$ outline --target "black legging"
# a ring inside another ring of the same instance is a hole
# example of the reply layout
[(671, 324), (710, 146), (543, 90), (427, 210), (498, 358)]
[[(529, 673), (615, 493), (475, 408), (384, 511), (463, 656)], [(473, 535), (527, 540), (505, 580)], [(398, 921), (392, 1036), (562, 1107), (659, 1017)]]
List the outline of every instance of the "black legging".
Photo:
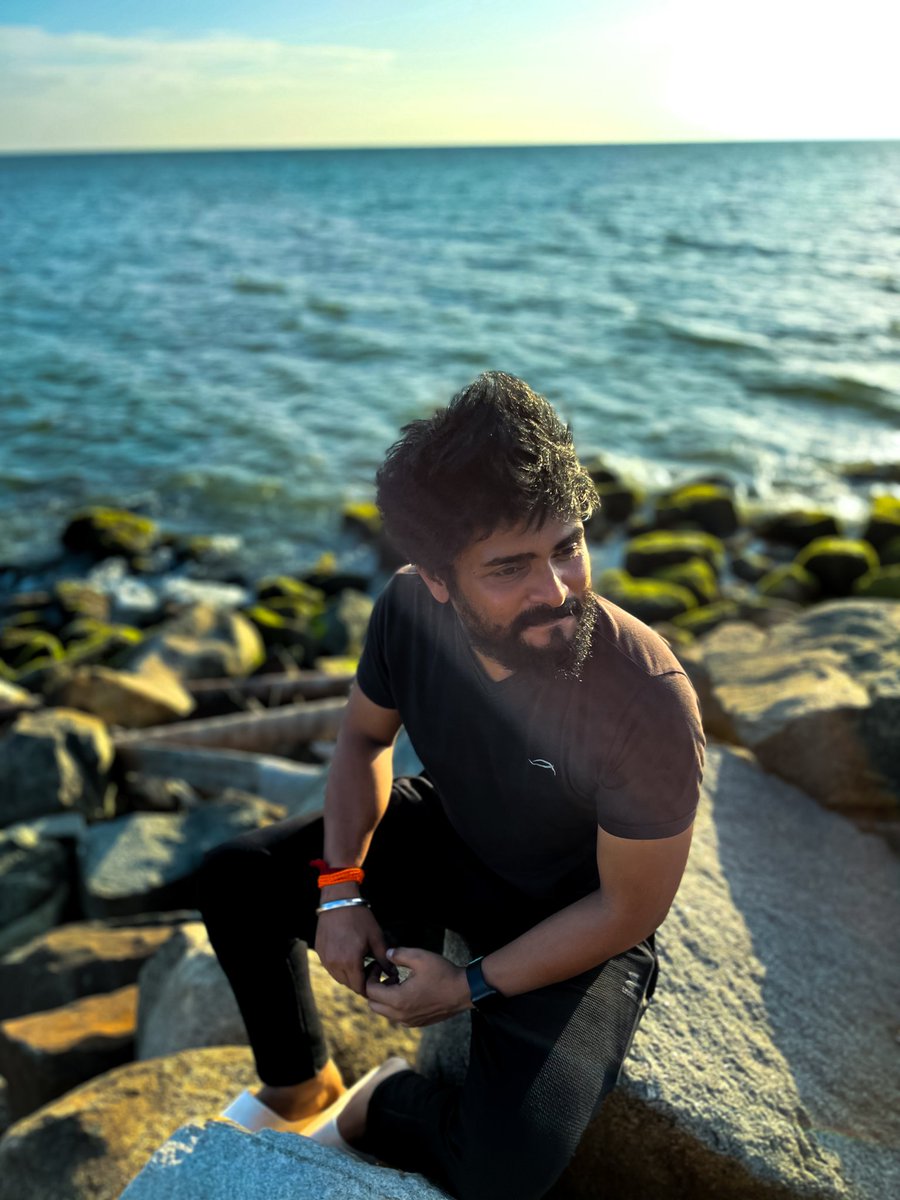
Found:
[[(624, 1058), (657, 978), (653, 938), (567, 981), (502, 1000), (491, 1012), (473, 1012), (469, 1069), (463, 1087), (434, 1082), (412, 1071), (401, 1072), (380, 1083), (370, 1102), (365, 1148), (393, 1166), (421, 1172), (460, 1200), (531, 1200), (543, 1196), (571, 1159), (583, 1131), (618, 1078)], [(213, 850), (206, 858), (200, 880), (200, 905), (212, 942), (241, 1008), (260, 1078), (269, 1085), (290, 1085), (310, 1078), (328, 1059), (327, 1045), (310, 987), (306, 948), (314, 943), (318, 894), (315, 873), (307, 864), (322, 854), (322, 822), (296, 818), (247, 834)], [(390, 943), (441, 951), (445, 928), (461, 934), (474, 955), (490, 953), (545, 918), (550, 911), (488, 870), (461, 841), (447, 821), (427, 779), (396, 780), (388, 809), (376, 830), (366, 861), (364, 892)]]

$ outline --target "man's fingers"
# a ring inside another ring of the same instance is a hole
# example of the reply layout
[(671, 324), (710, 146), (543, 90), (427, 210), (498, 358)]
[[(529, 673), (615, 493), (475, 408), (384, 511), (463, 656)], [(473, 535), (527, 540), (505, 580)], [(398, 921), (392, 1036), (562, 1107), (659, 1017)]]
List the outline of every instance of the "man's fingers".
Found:
[(387, 955), (391, 963), (401, 966), (412, 968), (418, 963), (421, 962), (423, 951), (417, 948), (399, 947), (393, 947), (387, 950)]

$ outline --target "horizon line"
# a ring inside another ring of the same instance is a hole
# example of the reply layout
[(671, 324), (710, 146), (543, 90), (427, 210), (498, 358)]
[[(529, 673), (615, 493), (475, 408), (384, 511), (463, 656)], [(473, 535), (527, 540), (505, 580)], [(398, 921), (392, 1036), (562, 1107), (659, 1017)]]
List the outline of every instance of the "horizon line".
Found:
[(634, 147), (691, 146), (844, 144), (867, 143), (898, 143), (900, 137), (857, 137), (668, 139), (664, 140), (585, 142), (409, 143), (246, 146), (219, 146), (100, 147), (0, 149), (0, 158), (31, 157), (78, 157), (116, 155), (249, 153), (317, 153), (449, 150), (490, 150)]

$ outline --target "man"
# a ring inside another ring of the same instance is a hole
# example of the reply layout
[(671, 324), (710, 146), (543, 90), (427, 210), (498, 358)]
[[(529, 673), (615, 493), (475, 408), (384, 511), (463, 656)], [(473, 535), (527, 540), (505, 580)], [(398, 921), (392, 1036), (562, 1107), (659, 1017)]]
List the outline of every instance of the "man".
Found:
[[(239, 999), (264, 1087), (229, 1111), (249, 1125), (272, 1124), (372, 1154), (391, 1165), (421, 1171), (459, 1200), (538, 1200), (566, 1167), (585, 1128), (614, 1084), (658, 975), (653, 934), (671, 906), (687, 860), (702, 771), (704, 741), (694, 691), (664, 641), (636, 619), (592, 593), (584, 527), (596, 496), (564, 426), (546, 402), (513, 376), (488, 372), (430, 419), (409, 424), (378, 473), (378, 501), (388, 533), (413, 565), (396, 574), (376, 605), (329, 776), (323, 825), (290, 821), (240, 838), (209, 856), (203, 880), (203, 909), (214, 945)], [(416, 1028), (471, 1009), (470, 1065), (462, 1088), (426, 1079), (395, 1059), (348, 1096), (329, 1057), (308, 984), (305, 947), (311, 941), (336, 981), (367, 997), (372, 1013)], [(391, 749), (402, 722), (425, 767), (424, 776), (394, 782)], [(475, 957), (465, 969), (440, 955), (447, 927), (461, 934)], [(310, 860), (320, 861), (318, 902)]]

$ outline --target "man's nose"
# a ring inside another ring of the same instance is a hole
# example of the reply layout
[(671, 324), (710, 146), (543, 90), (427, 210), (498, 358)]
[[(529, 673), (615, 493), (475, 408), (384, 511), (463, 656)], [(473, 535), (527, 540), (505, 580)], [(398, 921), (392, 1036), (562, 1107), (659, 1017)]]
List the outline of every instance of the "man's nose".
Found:
[(539, 604), (554, 608), (561, 606), (568, 597), (568, 588), (553, 564), (548, 564), (538, 573), (534, 574), (531, 599), (534, 604)]

